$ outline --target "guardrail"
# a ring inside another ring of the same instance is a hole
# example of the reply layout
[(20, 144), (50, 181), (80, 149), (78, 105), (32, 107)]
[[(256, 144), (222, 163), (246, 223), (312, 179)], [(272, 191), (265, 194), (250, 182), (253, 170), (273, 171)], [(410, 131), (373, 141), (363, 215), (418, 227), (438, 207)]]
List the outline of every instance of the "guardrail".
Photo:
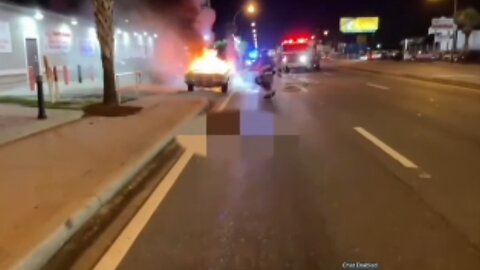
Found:
[(135, 92), (137, 99), (139, 95), (138, 87), (139, 89), (139, 86), (142, 82), (142, 72), (140, 71), (133, 71), (135, 72), (130, 72), (116, 73), (115, 75), (115, 79), (117, 95), (120, 104), (122, 99), (121, 100), (122, 95), (120, 90), (119, 92), (120, 78), (133, 76), (135, 80), (135, 87), (136, 91)]

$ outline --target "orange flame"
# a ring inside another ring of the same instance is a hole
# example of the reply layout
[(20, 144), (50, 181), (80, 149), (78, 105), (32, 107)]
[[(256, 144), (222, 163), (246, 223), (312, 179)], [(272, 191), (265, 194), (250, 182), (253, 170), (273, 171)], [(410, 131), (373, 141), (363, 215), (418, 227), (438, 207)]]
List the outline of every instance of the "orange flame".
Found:
[(233, 65), (228, 62), (221, 59), (217, 57), (217, 51), (213, 49), (205, 49), (202, 56), (195, 59), (190, 66), (189, 70), (194, 73), (213, 74), (223, 74), (228, 73), (233, 71)]

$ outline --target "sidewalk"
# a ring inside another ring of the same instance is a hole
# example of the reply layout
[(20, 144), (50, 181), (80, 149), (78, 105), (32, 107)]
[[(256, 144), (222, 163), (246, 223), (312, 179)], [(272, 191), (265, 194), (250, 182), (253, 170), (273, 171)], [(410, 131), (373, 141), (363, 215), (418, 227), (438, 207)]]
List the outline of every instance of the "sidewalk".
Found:
[(83, 115), (82, 110), (48, 110), (46, 111), (48, 118), (44, 120), (37, 120), (37, 108), (32, 108), (16, 105), (0, 104), (0, 146), (6, 143), (28, 136), (28, 135), (43, 131), (56, 126), (80, 119)]
[(187, 99), (170, 95), (165, 95), (134, 101), (131, 105), (144, 107), (143, 111), (133, 116), (118, 118), (91, 117), (38, 134), (16, 142), (0, 146), (0, 269), (37, 269), (49, 259), (68, 238), (106, 202), (111, 198), (172, 138), (174, 132), (182, 123), (196, 115), (208, 105), (205, 99)]
[(441, 62), (427, 63), (413, 63), (405, 62), (383, 61), (359, 61), (339, 60), (335, 62), (341, 67), (349, 68), (364, 71), (410, 78), (427, 81), (453, 85), (457, 86), (475, 88), (480, 89), (480, 65), (473, 65), (453, 64)]
[[(63, 81), (59, 81), (58, 83), (60, 98), (67, 99), (74, 97), (79, 97), (93, 95), (98, 95), (102, 94), (103, 85), (103, 81), (99, 79), (92, 80), (86, 77), (80, 84), (78, 81), (72, 81), (67, 84)], [(32, 97), (36, 97), (37, 92), (31, 90), (26, 80), (24, 83), (12, 85), (0, 82), (0, 96)], [(121, 90), (132, 88), (136, 83), (135, 77), (130, 75), (118, 77), (117, 84), (117, 88)], [(51, 90), (48, 84), (45, 80), (43, 84), (44, 88), (44, 92), (46, 100), (50, 100), (50, 90)], [(149, 78), (143, 75), (141, 84), (151, 83)]]

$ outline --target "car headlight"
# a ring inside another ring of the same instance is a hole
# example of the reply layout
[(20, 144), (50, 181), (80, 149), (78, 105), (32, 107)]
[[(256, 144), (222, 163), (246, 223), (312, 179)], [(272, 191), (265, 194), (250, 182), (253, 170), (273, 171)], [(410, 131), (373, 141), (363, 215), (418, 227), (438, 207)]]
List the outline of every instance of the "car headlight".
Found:
[(301, 55), (303, 56), (300, 56), (299, 61), (304, 64), (307, 63), (308, 59), (309, 58), (305, 55)]
[(282, 59), (283, 64), (284, 63), (287, 63), (287, 58), (285, 55)]

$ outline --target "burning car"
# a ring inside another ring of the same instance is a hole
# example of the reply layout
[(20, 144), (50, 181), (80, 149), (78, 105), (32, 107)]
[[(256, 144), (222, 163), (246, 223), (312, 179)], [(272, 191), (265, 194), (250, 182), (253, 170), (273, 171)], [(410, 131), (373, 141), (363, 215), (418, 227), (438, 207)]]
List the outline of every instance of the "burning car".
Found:
[(188, 91), (193, 91), (195, 87), (203, 87), (208, 88), (221, 87), (222, 94), (228, 92), (230, 77), (233, 71), (233, 66), (227, 62), (217, 57), (217, 50), (205, 50), (202, 56), (194, 60), (189, 69), (185, 77), (185, 81), (188, 87)]

